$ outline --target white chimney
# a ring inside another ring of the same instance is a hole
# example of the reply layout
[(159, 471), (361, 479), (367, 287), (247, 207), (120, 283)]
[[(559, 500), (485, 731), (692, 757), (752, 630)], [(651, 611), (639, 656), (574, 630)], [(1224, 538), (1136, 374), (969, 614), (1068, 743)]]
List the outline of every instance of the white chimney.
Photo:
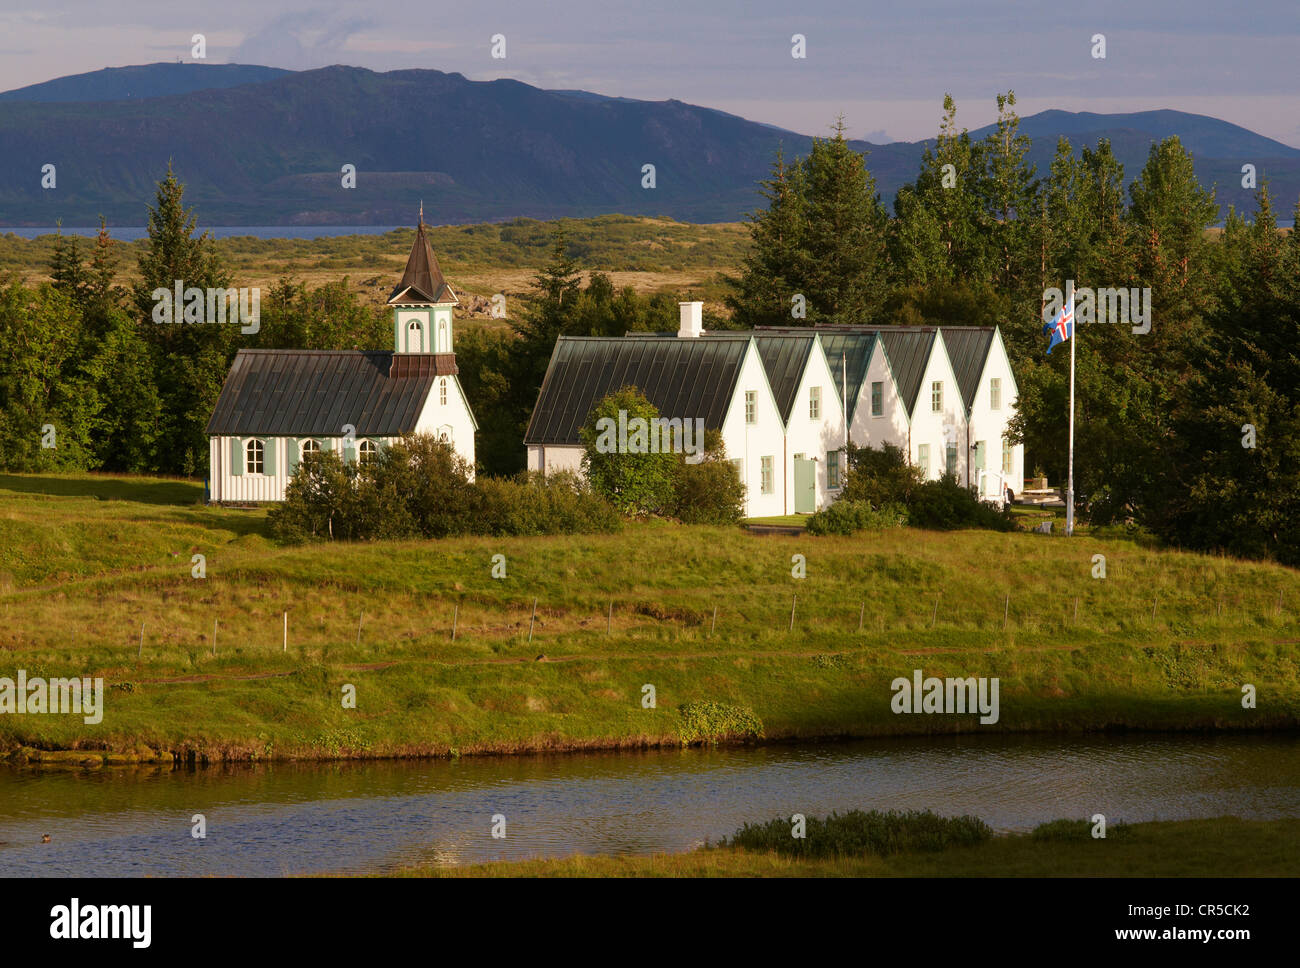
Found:
[(702, 311), (703, 303), (700, 301), (679, 303), (680, 315), (680, 326), (677, 336), (681, 338), (692, 338), (701, 336), (704, 332), (702, 324)]

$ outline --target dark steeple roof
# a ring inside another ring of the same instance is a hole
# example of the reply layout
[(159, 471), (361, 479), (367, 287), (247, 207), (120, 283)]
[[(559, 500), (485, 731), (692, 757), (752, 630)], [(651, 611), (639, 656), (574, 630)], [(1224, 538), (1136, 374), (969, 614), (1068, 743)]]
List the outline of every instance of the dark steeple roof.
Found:
[(401, 281), (389, 297), (388, 303), (457, 303), (457, 298), (446, 282), (425, 233), (421, 207), (421, 213), (413, 246)]

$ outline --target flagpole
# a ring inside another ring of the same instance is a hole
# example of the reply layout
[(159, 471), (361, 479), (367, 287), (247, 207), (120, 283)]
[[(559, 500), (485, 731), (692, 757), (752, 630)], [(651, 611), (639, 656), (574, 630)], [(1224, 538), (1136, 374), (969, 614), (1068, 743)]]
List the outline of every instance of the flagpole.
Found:
[(1069, 431), (1066, 515), (1066, 536), (1073, 534), (1074, 521), (1073, 453), (1074, 439), (1075, 379), (1075, 346), (1079, 330), (1077, 312), (1074, 312), (1070, 324), (1070, 378), (1069, 401)]

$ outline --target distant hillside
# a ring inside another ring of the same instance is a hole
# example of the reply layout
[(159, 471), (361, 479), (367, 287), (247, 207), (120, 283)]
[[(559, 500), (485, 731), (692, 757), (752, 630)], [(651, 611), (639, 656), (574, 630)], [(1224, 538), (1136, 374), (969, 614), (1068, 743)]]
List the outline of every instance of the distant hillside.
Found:
[[(0, 225), (92, 224), (101, 211), (113, 224), (141, 224), (155, 184), (171, 159), (205, 225), (409, 224), (420, 201), (435, 224), (603, 214), (660, 215), (697, 222), (737, 220), (761, 203), (755, 184), (766, 175), (778, 144), (791, 156), (808, 153), (811, 138), (682, 101), (639, 101), (576, 91), (546, 91), (512, 80), (480, 82), (433, 70), (375, 71), (339, 66), (297, 73), (242, 65), (175, 65), (119, 69), (52, 81), (0, 96)], [(1024, 129), (1035, 138), (1032, 158), (1045, 174), (1059, 134), (1067, 133), (1077, 148), (1108, 135), (1130, 179), (1138, 173), (1153, 139), (1177, 132), (1193, 152), (1202, 182), (1220, 185), (1220, 200), (1253, 209), (1248, 193), (1240, 188), (1240, 166), (1248, 161), (1272, 181), (1279, 209), (1287, 213), (1300, 191), (1300, 151), (1215, 119), (1169, 111), (1124, 115), (1090, 115), (1051, 111), (1023, 119)], [(900, 186), (914, 178), (925, 142), (875, 146), (859, 141), (887, 206)], [(60, 101), (53, 97), (99, 78), (99, 96), (134, 70), (154, 92), (190, 82), (204, 89), (116, 100)], [(46, 162), (57, 165), (57, 189), (41, 190), (39, 172)], [(357, 166), (356, 189), (342, 189), (340, 170), (346, 163)], [(642, 167), (655, 165), (656, 188), (642, 188)], [(272, 73), (270, 79), (249, 80), (257, 70)]]
[(291, 72), (283, 69), (255, 65), (178, 63), (157, 63), (102, 70), (64, 77), (0, 93), (0, 101), (22, 101), (46, 103), (67, 102), (97, 102), (150, 98), (189, 93), (200, 90), (228, 88), (244, 84), (264, 82)]

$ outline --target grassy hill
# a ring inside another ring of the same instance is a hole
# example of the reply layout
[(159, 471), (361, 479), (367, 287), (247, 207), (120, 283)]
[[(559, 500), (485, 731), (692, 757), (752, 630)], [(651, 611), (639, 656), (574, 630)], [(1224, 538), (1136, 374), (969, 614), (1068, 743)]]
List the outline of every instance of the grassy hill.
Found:
[[(716, 731), (725, 735), (728, 715), (753, 712), (767, 739), (989, 730), (1177, 729), (1294, 727), (1300, 722), (1299, 573), (1275, 566), (1148, 549), (1123, 538), (1052, 538), (1023, 533), (897, 531), (851, 538), (759, 537), (734, 529), (639, 523), (611, 536), (395, 542), (281, 548), (267, 537), (265, 512), (205, 507), (195, 483), (133, 478), (0, 476), (0, 675), (103, 675), (108, 685), (104, 722), (92, 727), (69, 715), (0, 717), (0, 745), (123, 752), (140, 747), (214, 758), (415, 755), (678, 744), (684, 732), (679, 707), (694, 702), (720, 703)], [(972, 716), (902, 716), (891, 713), (889, 682), (920, 667), (928, 675), (1001, 677), (1001, 720), (981, 727)], [(789, 564), (795, 551), (808, 556), (808, 578), (793, 580)], [(1258, 688), (1258, 709), (1241, 709), (1242, 683)], [(1091, 579), (1093, 553), (1107, 555), (1108, 578)], [(642, 686), (655, 685), (658, 709), (641, 708)], [(489, 575), (494, 554), (506, 555), (508, 578)], [(342, 709), (343, 684), (357, 689), (357, 709)], [(206, 578), (191, 577), (194, 554), (206, 557)]]

